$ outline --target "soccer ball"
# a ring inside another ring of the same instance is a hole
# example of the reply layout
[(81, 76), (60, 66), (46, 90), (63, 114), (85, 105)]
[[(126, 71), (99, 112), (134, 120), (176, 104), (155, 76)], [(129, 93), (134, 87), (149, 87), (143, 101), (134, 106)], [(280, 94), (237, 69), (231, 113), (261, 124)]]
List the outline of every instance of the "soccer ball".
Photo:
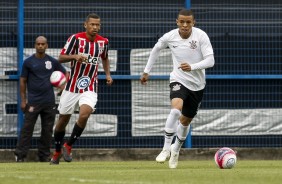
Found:
[(222, 147), (224, 148), (221, 148), (216, 152), (214, 157), (216, 165), (221, 169), (230, 169), (234, 167), (236, 163), (237, 159), (235, 151), (227, 147)]
[(65, 84), (66, 82), (66, 78), (64, 74), (65, 73), (63, 73), (60, 71), (55, 71), (51, 74), (50, 79), (50, 81), (53, 86), (58, 87), (59, 87)]

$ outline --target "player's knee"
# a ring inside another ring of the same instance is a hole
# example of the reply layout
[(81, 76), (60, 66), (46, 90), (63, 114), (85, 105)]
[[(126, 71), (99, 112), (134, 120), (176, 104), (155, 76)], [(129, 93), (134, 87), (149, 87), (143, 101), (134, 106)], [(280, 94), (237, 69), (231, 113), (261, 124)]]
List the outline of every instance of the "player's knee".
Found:
[(180, 119), (180, 123), (184, 126), (189, 126), (190, 124), (193, 119), (194, 118), (189, 118), (185, 116), (181, 116)]
[(81, 113), (79, 116), (79, 120), (82, 122), (86, 122), (88, 119), (90, 115), (91, 114), (85, 113)]
[(170, 114), (172, 116), (176, 119), (180, 118), (181, 114), (181, 111), (177, 109), (171, 109)]

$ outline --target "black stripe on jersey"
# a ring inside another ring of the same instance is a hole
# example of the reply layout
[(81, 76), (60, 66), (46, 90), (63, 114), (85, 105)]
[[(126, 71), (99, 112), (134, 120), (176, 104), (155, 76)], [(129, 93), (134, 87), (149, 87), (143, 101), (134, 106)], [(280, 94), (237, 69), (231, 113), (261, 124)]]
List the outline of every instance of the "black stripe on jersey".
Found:
[(73, 48), (76, 41), (76, 37), (74, 36), (73, 36), (70, 41), (69, 44), (69, 45), (66, 51), (66, 54), (70, 54)]
[(108, 44), (106, 44), (104, 48), (105, 58), (109, 57), (108, 56), (108, 47), (109, 49)]
[(75, 44), (75, 48), (74, 46), (75, 50), (75, 54), (78, 54), (79, 52), (79, 43), (80, 45), (79, 40), (77, 40)]
[(90, 49), (90, 44), (89, 46), (90, 43), (85, 41), (84, 53), (89, 53)]
[[(80, 70), (78, 75), (77, 78), (78, 79), (82, 76), (83, 76), (84, 71), (86, 66), (86, 64), (81, 64)], [(79, 90), (76, 86), (75, 91), (75, 93), (79, 93)]]
[(95, 67), (96, 69), (97, 65), (92, 65), (89, 72), (89, 77), (92, 76), (90, 77), (94, 77)]
[(95, 48), (94, 53), (94, 57), (98, 57), (99, 53), (99, 46), (97, 42), (95, 42)]

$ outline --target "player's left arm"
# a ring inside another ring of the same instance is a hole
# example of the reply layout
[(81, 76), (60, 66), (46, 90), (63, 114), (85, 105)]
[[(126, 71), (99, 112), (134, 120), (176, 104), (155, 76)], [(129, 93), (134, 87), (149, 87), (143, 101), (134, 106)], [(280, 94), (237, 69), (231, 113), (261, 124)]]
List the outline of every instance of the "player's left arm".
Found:
[(113, 80), (110, 73), (110, 63), (108, 57), (107, 55), (107, 57), (103, 59), (102, 57), (102, 60), (103, 68), (106, 75), (106, 81), (107, 85), (111, 85), (113, 82)]
[(110, 63), (108, 55), (109, 45), (108, 40), (106, 40), (104, 48), (104, 52), (101, 55), (102, 63), (104, 71), (106, 75), (106, 81), (107, 85), (112, 85), (113, 81), (113, 80), (110, 73)]
[(215, 62), (214, 57), (213, 49), (209, 38), (207, 34), (205, 33), (203, 33), (200, 38), (199, 40), (200, 46), (201, 51), (204, 59), (197, 63), (191, 64), (191, 71), (196, 70), (200, 70), (209, 68), (213, 67)]
[(190, 69), (191, 71), (196, 70), (200, 70), (209, 68), (213, 67), (215, 62), (214, 59), (214, 55), (209, 55), (205, 57), (203, 57), (205, 58), (201, 61), (197, 63), (192, 64), (190, 65)]

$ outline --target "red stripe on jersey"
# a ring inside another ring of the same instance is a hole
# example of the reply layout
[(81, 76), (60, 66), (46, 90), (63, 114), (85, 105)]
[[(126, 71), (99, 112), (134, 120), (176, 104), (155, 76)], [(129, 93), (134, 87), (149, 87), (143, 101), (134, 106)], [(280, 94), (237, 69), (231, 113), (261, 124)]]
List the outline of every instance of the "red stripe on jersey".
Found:
[(84, 53), (85, 49), (86, 41), (81, 39), (79, 39), (79, 50), (78, 48), (79, 53)]
[(95, 48), (95, 44), (96, 43), (92, 42), (90, 44), (90, 49), (89, 54), (92, 56), (94, 56), (95, 52), (94, 54)]

